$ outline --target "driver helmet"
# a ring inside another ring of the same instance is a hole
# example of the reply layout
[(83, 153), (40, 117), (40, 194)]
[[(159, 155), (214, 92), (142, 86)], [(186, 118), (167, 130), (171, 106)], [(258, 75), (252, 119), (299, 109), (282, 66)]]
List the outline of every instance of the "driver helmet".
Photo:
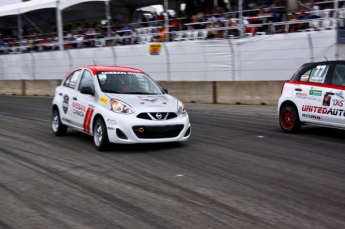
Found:
[(129, 81), (129, 77), (123, 76), (125, 75), (120, 75), (119, 78), (119, 85), (121, 89), (122, 90), (127, 91), (132, 89), (132, 83)]

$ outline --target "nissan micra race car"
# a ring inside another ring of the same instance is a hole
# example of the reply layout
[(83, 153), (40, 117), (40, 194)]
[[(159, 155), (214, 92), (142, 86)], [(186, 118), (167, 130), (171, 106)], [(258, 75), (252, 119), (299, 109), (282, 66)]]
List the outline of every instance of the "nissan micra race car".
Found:
[(302, 65), (289, 81), (284, 84), (282, 89), (282, 93), (278, 103), (279, 120), (282, 130), (289, 133), (298, 131), (303, 124), (314, 124), (329, 127), (345, 129), (345, 110), (344, 106), (345, 102), (345, 61), (324, 61), (326, 62), (309, 63)]
[(52, 130), (56, 136), (65, 135), (68, 127), (84, 133), (93, 136), (95, 147), (99, 150), (105, 149), (109, 142), (122, 144), (145, 143), (179, 142), (188, 140), (191, 134), (191, 127), (188, 114), (182, 102), (168, 94), (167, 90), (162, 88), (150, 77), (145, 73), (137, 69), (124, 67), (100, 66), (84, 66), (86, 67), (75, 68), (68, 72), (61, 85), (56, 88), (52, 106)]

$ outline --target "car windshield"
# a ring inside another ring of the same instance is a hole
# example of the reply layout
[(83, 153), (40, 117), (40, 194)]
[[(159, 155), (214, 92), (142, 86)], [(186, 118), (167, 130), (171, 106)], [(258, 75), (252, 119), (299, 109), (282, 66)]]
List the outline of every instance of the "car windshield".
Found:
[(97, 77), (102, 91), (106, 93), (130, 94), (145, 94), (150, 95), (155, 94), (155, 95), (159, 94), (163, 94), (161, 89), (150, 77), (143, 73), (131, 72), (112, 72), (98, 72)]

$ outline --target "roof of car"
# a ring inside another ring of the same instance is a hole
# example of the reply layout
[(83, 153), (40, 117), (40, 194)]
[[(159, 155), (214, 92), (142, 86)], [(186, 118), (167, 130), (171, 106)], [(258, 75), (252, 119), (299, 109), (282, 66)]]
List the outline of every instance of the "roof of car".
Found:
[(76, 70), (78, 69), (85, 68), (89, 69), (90, 70), (95, 74), (98, 72), (105, 72), (110, 71), (115, 72), (113, 71), (122, 72), (138, 72), (142, 73), (144, 72), (138, 69), (129, 67), (121, 66), (106, 66), (104, 65), (100, 66), (92, 65), (88, 65), (86, 66), (82, 66), (76, 67), (72, 69), (67, 73), (65, 77), (66, 77)]
[(127, 67), (121, 66), (84, 66), (80, 68), (87, 68), (94, 71), (94, 73), (99, 72), (113, 71), (132, 72), (142, 72), (141, 70), (134, 68)]
[(331, 61), (326, 61), (312, 62), (308, 62), (303, 64), (303, 65), (316, 64), (325, 64), (334, 63), (332, 62), (337, 63), (344, 63), (345, 61), (345, 60), (329, 60)]

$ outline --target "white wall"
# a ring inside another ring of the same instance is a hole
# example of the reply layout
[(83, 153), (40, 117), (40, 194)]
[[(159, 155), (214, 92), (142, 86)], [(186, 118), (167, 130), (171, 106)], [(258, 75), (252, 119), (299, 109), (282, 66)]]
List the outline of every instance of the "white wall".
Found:
[[(148, 54), (148, 44), (83, 49), (64, 51), (57, 51), (29, 54), (12, 54), (0, 56), (0, 79), (62, 79), (70, 68), (83, 65), (93, 65), (95, 60), (97, 65), (119, 65), (139, 68), (151, 75), (155, 80), (190, 81), (222, 81), (245, 80), (288, 80), (296, 70), (305, 62), (318, 61), (324, 60), (324, 55), (330, 60), (335, 60), (335, 30), (306, 32), (290, 34), (283, 34), (259, 36), (237, 40), (221, 40), (187, 41), (164, 43), (161, 55), (156, 56)], [(340, 58), (344, 58), (345, 52), (340, 50)]]

